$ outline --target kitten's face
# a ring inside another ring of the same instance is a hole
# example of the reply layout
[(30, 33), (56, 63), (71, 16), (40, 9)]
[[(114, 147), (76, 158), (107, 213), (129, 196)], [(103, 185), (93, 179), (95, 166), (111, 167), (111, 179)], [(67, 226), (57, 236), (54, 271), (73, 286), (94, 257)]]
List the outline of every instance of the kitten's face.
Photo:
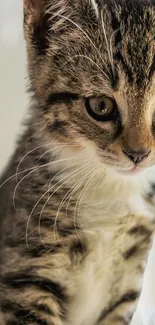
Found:
[(44, 0), (25, 0), (25, 32), (28, 48), (29, 71), (31, 80), (31, 86), (39, 103), (47, 128), (46, 130), (50, 138), (57, 138), (63, 143), (77, 144), (77, 151), (84, 146), (91, 146), (100, 160), (104, 163), (118, 170), (131, 170), (136, 166), (145, 168), (155, 164), (155, 23), (155, 5), (153, 0), (71, 0), (46, 0), (46, 6)]

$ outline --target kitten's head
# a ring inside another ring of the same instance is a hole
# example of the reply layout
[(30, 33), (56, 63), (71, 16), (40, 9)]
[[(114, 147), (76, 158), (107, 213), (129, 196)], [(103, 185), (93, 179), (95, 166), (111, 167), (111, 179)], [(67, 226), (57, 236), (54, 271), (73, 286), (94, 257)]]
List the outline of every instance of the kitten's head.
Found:
[(104, 163), (116, 169), (132, 169), (137, 166), (144, 168), (155, 164), (155, 22), (155, 0), (24, 0), (25, 12), (25, 35), (27, 43), (29, 72), (32, 90), (38, 103), (38, 109), (47, 126), (46, 131), (52, 142), (53, 137), (59, 139), (59, 142), (73, 144), (73, 152), (80, 150), (84, 147), (92, 148), (96, 156)]

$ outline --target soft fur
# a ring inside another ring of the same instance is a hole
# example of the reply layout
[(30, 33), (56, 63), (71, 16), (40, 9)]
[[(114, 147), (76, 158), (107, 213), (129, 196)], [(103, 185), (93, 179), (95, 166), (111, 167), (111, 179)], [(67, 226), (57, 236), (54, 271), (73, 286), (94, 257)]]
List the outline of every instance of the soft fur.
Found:
[[(155, 32), (155, 6), (153, 0), (51, 0), (24, 0), (24, 22), (27, 47), (29, 78), (32, 105), (25, 132), (19, 142), (15, 153), (1, 179), (0, 196), (1, 238), (2, 251), (0, 299), (1, 305), (1, 325), (125, 325), (129, 324), (135, 310), (142, 286), (142, 279), (154, 230), (153, 188), (151, 184), (155, 161), (155, 98), (154, 94), (155, 80), (154, 72)], [(103, 122), (92, 119), (85, 106), (88, 98), (102, 96), (110, 97), (117, 103), (118, 111), (116, 120)], [(141, 153), (146, 151), (147, 155), (136, 165), (125, 152)]]

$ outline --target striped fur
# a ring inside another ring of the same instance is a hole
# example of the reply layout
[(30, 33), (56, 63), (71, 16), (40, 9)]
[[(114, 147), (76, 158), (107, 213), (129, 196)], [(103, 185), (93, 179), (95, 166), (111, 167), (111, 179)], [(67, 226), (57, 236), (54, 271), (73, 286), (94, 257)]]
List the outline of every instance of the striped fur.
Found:
[[(154, 122), (154, 91), (155, 9), (153, 0), (117, 0), (45, 0), (24, 0), (25, 37), (27, 44), (30, 91), (32, 95), (32, 106), (25, 132), (19, 141), (15, 152), (0, 181), (0, 212), (1, 240), (0, 325), (129, 325), (137, 305), (141, 291), (144, 273), (155, 227), (154, 189), (152, 185), (155, 159)], [(91, 97), (111, 97), (117, 107), (114, 119), (107, 122), (101, 122), (90, 117), (86, 105)], [(141, 172), (132, 173), (135, 164), (124, 152), (128, 149), (141, 151), (143, 147), (150, 150), (148, 156), (137, 166)]]
[(95, 12), (97, 19), (99, 17), (98, 4), (97, 5), (96, 0), (91, 0), (92, 5)]

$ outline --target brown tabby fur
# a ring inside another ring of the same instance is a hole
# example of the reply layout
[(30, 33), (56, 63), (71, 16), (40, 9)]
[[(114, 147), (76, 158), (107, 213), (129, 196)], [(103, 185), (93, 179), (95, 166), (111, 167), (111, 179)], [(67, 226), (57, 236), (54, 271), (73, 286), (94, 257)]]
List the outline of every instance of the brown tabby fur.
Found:
[[(1, 275), (0, 296), (1, 310), (0, 319), (2, 325), (128, 325), (135, 310), (142, 286), (142, 279), (154, 230), (154, 210), (149, 195), (150, 191), (148, 179), (129, 177), (119, 174), (119, 170), (133, 168), (134, 164), (123, 152), (148, 150), (148, 155), (139, 165), (144, 175), (147, 168), (155, 165), (155, 116), (154, 112), (155, 104), (154, 90), (155, 86), (155, 5), (153, 0), (99, 0), (94, 2), (87, 0), (24, 0), (24, 23), (27, 48), (29, 79), (29, 86), (32, 96), (32, 105), (25, 131), (9, 164), (1, 179), (0, 197), (1, 247)], [(120, 115), (115, 121), (103, 123), (92, 119), (85, 109), (86, 97), (104, 96), (115, 98)], [(137, 204), (131, 208), (130, 199), (135, 194)]]

